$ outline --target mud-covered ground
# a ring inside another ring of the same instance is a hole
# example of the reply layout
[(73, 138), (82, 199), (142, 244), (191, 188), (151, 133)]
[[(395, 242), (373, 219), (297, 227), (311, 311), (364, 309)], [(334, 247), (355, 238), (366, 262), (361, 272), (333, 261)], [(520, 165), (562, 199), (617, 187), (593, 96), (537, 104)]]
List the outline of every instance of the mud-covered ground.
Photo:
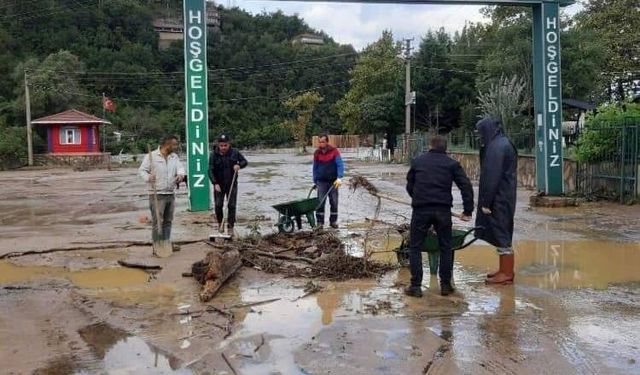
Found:
[[(312, 280), (311, 294), (309, 280), (265, 272), (244, 266), (208, 305), (198, 302), (199, 285), (191, 278), (182, 277), (193, 262), (203, 259), (211, 247), (201, 241), (213, 230), (209, 213), (188, 213), (186, 191), (179, 191), (173, 238), (186, 244), (169, 259), (152, 258), (149, 245), (150, 228), (139, 219), (149, 215), (144, 183), (137, 179), (135, 168), (106, 171), (37, 170), (0, 173), (0, 258), (0, 319), (0, 361), (3, 373), (76, 374), (110, 373), (311, 374), (640, 374), (640, 211), (638, 207), (601, 203), (566, 209), (529, 209), (529, 191), (520, 190), (516, 226), (517, 274), (515, 286), (491, 287), (483, 285), (484, 274), (498, 262), (490, 247), (477, 243), (456, 254), (455, 284), (458, 290), (452, 297), (439, 297), (437, 279), (427, 277), (423, 286), (428, 290), (423, 299), (406, 298), (401, 291), (410, 278), (407, 268), (397, 268), (376, 279), (342, 281)], [(285, 154), (247, 154), (251, 165), (241, 173), (238, 233), (243, 236), (272, 233), (278, 215), (271, 205), (306, 197), (310, 184), (310, 158)], [(337, 232), (351, 254), (362, 254), (362, 243), (375, 213), (376, 201), (364, 191), (349, 192), (345, 187), (340, 192), (340, 228)], [(347, 176), (364, 175), (384, 194), (405, 201), (404, 185), (405, 165), (360, 164), (347, 156)], [(378, 261), (396, 263), (395, 254), (387, 251), (399, 245), (400, 237), (389, 225), (378, 223), (367, 237), (367, 248)], [(378, 220), (396, 225), (406, 222), (411, 210), (403, 204), (384, 201)], [(119, 260), (163, 266), (162, 271), (153, 273), (117, 266)], [(28, 250), (37, 254), (15, 256)], [(461, 201), (455, 190), (457, 210)]]

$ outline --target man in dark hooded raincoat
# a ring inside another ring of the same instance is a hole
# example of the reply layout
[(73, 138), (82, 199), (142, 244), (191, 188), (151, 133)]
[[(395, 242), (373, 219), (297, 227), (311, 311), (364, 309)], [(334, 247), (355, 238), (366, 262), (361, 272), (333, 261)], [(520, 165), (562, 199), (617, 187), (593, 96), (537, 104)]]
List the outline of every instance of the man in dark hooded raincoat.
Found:
[(517, 181), (517, 151), (513, 144), (504, 134), (499, 120), (492, 118), (485, 118), (475, 125), (482, 145), (480, 153), (481, 172), (479, 185), (478, 208), (476, 220), (476, 226), (483, 229), (476, 231), (476, 236), (496, 247), (499, 258), (499, 271), (487, 275), (486, 282), (490, 284), (511, 284), (514, 279), (514, 263), (515, 259), (512, 244), (516, 203)]

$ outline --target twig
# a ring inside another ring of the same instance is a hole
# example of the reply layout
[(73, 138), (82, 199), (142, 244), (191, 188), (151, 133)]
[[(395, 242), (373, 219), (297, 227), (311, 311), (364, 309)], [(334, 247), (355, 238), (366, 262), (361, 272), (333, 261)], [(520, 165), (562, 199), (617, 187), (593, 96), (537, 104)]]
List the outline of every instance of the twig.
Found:
[(229, 360), (227, 358), (224, 353), (221, 353), (221, 355), (223, 359), (231, 370), (234, 375), (237, 375), (237, 373), (235, 369), (231, 364)]
[(149, 270), (162, 270), (162, 267), (158, 265), (149, 265), (133, 263), (121, 260), (118, 260), (117, 263), (122, 266), (125, 267), (138, 269)]
[[(33, 250), (21, 252), (12, 252), (0, 255), (0, 259), (20, 257), (30, 255), (38, 255), (58, 252), (77, 251), (82, 251), (114, 249), (121, 248), (121, 249), (139, 246), (149, 246), (153, 244), (148, 241), (135, 241), (121, 242), (114, 241), (110, 242), (94, 243), (99, 246), (82, 246), (74, 247), (54, 248), (43, 250)], [(176, 241), (175, 244), (182, 245), (191, 244), (201, 242), (203, 240), (198, 240), (196, 241)]]
[(259, 345), (254, 349), (254, 353), (258, 352), (265, 343), (265, 339), (263, 334), (261, 334), (261, 341)]
[(233, 312), (226, 310), (221, 309), (212, 305), (208, 305), (206, 310), (210, 312), (216, 312), (223, 316), (224, 316), (232, 320), (234, 319), (234, 315)]
[(300, 261), (305, 262), (309, 264), (313, 264), (316, 262), (312, 259), (303, 257), (297, 257), (275, 254), (273, 253), (256, 250), (255, 250), (251, 252), (256, 255), (261, 256), (269, 257), (275, 259), (294, 261)]
[(229, 309), (235, 309), (251, 307), (270, 303), (275, 302), (281, 300), (281, 298), (273, 298), (275, 299), (271, 299), (257, 302), (242, 304), (238, 304), (230, 306)]

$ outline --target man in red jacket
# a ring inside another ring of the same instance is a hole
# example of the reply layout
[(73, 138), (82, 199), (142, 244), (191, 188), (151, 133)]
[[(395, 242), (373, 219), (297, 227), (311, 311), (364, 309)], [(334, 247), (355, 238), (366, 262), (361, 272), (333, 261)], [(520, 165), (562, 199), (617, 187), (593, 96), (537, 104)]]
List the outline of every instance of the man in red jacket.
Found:
[(344, 164), (338, 149), (328, 144), (328, 135), (321, 135), (319, 138), (319, 148), (315, 151), (313, 165), (313, 181), (318, 193), (318, 198), (322, 200), (326, 195), (326, 199), (320, 203), (320, 206), (316, 213), (317, 225), (323, 227), (325, 220), (325, 202), (328, 198), (330, 205), (330, 216), (329, 220), (331, 228), (338, 228), (337, 219), (338, 221), (338, 190), (342, 184), (341, 180), (344, 176)]

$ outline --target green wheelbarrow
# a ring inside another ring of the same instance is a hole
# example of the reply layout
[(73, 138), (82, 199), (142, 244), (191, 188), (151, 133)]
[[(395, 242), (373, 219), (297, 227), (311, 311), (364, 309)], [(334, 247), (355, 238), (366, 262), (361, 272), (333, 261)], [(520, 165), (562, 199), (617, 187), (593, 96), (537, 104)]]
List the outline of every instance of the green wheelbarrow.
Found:
[(311, 194), (315, 188), (315, 186), (311, 188), (306, 199), (291, 201), (272, 206), (272, 207), (278, 211), (279, 217), (276, 225), (280, 233), (293, 233), (297, 224), (298, 230), (302, 229), (302, 216), (306, 216), (307, 220), (312, 228), (316, 228), (316, 222), (315, 213), (333, 189), (332, 186), (322, 199), (316, 198), (318, 197), (311, 198)]
[[(438, 273), (438, 269), (440, 254), (440, 250), (436, 233), (434, 231), (430, 230), (423, 243), (422, 252), (428, 253), (428, 258), (430, 274), (435, 275)], [(480, 228), (478, 227), (467, 229), (452, 229), (452, 247), (453, 251), (464, 249), (474, 243), (477, 239), (475, 236), (467, 242), (465, 242), (466, 237)], [(403, 239), (400, 247), (395, 250), (399, 264), (403, 266), (409, 265), (409, 231), (402, 233)]]

